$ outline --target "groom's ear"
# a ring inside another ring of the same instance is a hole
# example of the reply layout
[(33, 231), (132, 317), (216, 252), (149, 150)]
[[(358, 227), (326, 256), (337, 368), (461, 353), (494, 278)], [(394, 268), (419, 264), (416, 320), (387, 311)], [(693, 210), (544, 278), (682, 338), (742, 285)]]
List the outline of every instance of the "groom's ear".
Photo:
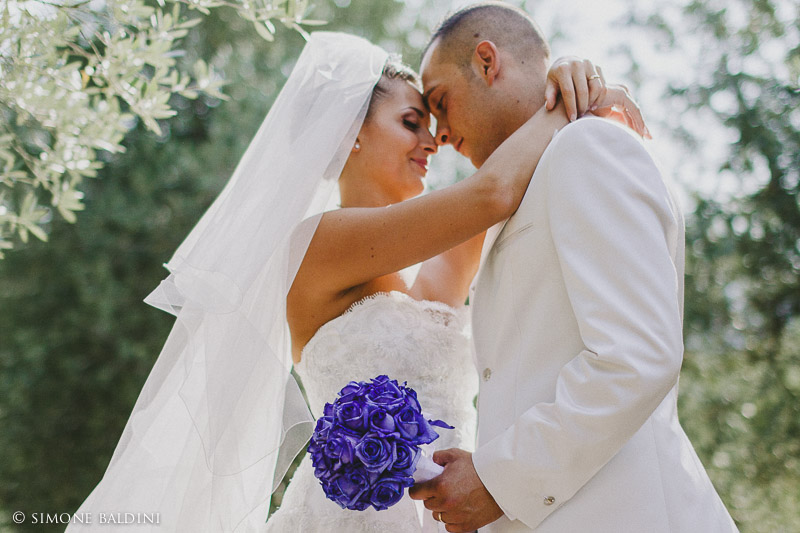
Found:
[(484, 40), (477, 44), (472, 59), (473, 68), (477, 69), (477, 74), (486, 82), (488, 86), (492, 86), (498, 75), (500, 67), (498, 50), (494, 43), (488, 40)]

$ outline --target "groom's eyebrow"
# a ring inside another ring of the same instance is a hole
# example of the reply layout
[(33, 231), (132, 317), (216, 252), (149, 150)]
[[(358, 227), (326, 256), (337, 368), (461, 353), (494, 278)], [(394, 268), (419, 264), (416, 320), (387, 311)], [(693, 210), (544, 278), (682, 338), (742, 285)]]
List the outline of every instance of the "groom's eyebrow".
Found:
[(422, 96), (423, 102), (427, 110), (430, 111), (429, 97), (433, 92), (436, 88), (437, 87), (432, 87), (430, 88), (424, 92)]

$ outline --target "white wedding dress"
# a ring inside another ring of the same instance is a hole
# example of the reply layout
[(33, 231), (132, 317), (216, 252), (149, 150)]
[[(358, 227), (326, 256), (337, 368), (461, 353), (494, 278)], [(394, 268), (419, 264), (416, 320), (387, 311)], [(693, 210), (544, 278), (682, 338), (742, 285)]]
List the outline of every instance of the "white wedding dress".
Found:
[[(430, 447), (435, 450), (456, 447), (473, 451), (475, 438), (476, 414), (473, 402), (478, 389), (478, 380), (471, 353), (467, 308), (455, 309), (442, 303), (416, 300), (401, 292), (377, 293), (356, 303), (345, 313), (322, 326), (304, 348), (301, 361), (295, 368), (304, 385), (312, 412), (317, 417), (321, 416), (324, 404), (333, 401), (341, 388), (352, 380), (366, 381), (383, 373), (401, 383), (405, 381), (417, 392), (423, 410), (430, 418), (443, 420), (456, 428), (452, 430), (436, 428), (440, 436)], [(412, 533), (439, 531), (438, 525), (420, 503), (406, 496), (394, 506), (381, 512), (370, 508), (362, 512), (345, 510), (326, 498), (318, 481), (314, 476), (310, 458), (306, 454), (293, 476), (280, 507), (267, 522), (265, 531), (272, 533)]]

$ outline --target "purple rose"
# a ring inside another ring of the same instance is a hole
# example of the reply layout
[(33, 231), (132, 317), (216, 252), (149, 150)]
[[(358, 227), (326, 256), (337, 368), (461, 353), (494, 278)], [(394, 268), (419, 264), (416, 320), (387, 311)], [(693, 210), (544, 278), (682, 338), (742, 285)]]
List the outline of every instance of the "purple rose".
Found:
[(396, 457), (395, 461), (390, 468), (391, 471), (408, 477), (412, 476), (416, 468), (417, 463), (421, 454), (418, 447), (411, 445), (404, 441), (398, 440), (395, 445), (396, 451)]
[(377, 433), (381, 436), (385, 437), (393, 434), (397, 434), (395, 421), (391, 414), (382, 408), (374, 408), (368, 418), (368, 424), (371, 430)]
[(334, 462), (338, 462), (344, 465), (352, 463), (355, 455), (354, 448), (356, 441), (352, 436), (346, 435), (339, 432), (334, 433), (332, 432), (324, 445), (324, 453), (327, 458)]
[(383, 471), (391, 465), (396, 459), (395, 445), (393, 441), (389, 439), (385, 440), (374, 434), (367, 434), (355, 445), (355, 452), (356, 456), (363, 464), (365, 469), (370, 472), (379, 473)]
[(323, 442), (327, 439), (330, 432), (335, 425), (335, 421), (333, 417), (329, 416), (323, 416), (317, 420), (314, 432), (312, 438), (315, 441), (323, 441)]
[(363, 402), (357, 400), (348, 402), (338, 403), (334, 406), (334, 410), (337, 421), (344, 427), (357, 432), (363, 432), (368, 426), (367, 417), (370, 411)]
[(319, 463), (323, 460), (324, 454), (324, 444), (320, 444), (312, 438), (308, 446), (308, 452), (311, 457), (312, 465), (316, 466)]
[(321, 483), (324, 492), (327, 498), (333, 501), (342, 506), (340, 502), (346, 498), (342, 493), (341, 489), (330, 480), (320, 478)]
[(341, 476), (342, 474), (340, 470), (335, 470), (331, 467), (325, 467), (321, 465), (315, 468), (314, 473), (315, 477), (321, 481), (331, 483)]
[(384, 510), (398, 502), (404, 495), (405, 488), (413, 485), (413, 479), (397, 477), (389, 477), (380, 479), (373, 487), (370, 493), (370, 502), (376, 510)]
[(335, 501), (344, 508), (348, 508), (358, 510), (363, 510), (369, 505), (367, 502), (359, 502), (365, 504), (362, 509), (358, 509), (359, 499), (370, 487), (369, 481), (366, 475), (362, 472), (356, 469), (350, 469), (333, 481), (331, 484), (334, 488), (332, 493), (336, 496)]
[(380, 376), (377, 378), (373, 379), (372, 387), (370, 387), (365, 396), (367, 402), (384, 409), (394, 414), (398, 410), (404, 406), (406, 402), (404, 394), (396, 380), (389, 380), (387, 376)]
[(406, 404), (410, 406), (420, 413), (421, 407), (418, 401), (416, 391), (409, 387), (404, 386), (403, 391)]
[(316, 450), (312, 453), (309, 448), (312, 459), (312, 464), (314, 467), (314, 475), (323, 482), (330, 481), (340, 474), (334, 469), (335, 463), (326, 457), (320, 446), (320, 450)]
[(347, 509), (352, 510), (359, 511), (363, 511), (371, 505), (369, 499), (369, 491), (365, 491), (355, 502), (350, 505)]
[(435, 432), (431, 426), (421, 413), (409, 406), (407, 406), (402, 409), (394, 416), (397, 428), (402, 438), (406, 439), (412, 444), (427, 444), (434, 441), (439, 435)]
[(363, 398), (368, 388), (368, 383), (352, 381), (339, 391), (339, 401), (352, 401), (357, 398)]

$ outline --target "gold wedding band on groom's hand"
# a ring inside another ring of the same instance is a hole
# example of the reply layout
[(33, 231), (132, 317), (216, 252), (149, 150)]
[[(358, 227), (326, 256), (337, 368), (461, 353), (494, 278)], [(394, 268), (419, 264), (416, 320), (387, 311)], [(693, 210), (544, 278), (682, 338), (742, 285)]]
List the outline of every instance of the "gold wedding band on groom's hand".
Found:
[[(442, 522), (441, 516), (442, 518), (442, 512), (437, 512), (439, 513), (435, 513), (433, 517), (435, 521), (440, 522)], [(438, 516), (435, 515), (438, 514)]]

